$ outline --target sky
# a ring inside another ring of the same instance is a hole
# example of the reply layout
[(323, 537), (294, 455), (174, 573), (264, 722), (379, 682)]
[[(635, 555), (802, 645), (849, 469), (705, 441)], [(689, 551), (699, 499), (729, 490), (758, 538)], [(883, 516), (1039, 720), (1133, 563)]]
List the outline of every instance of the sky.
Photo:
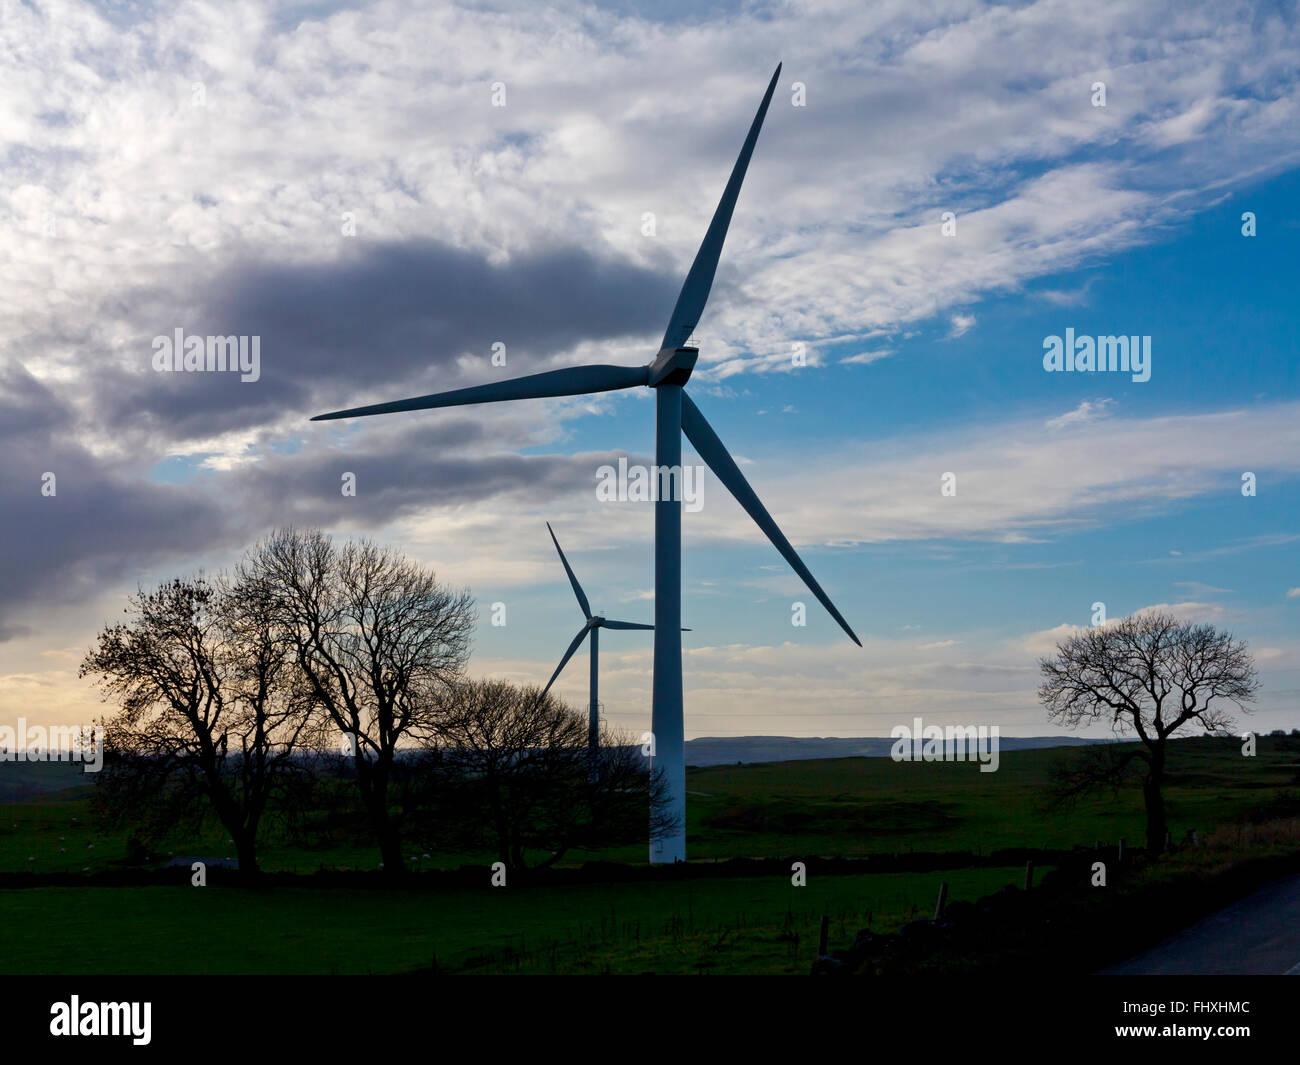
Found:
[[(475, 595), (480, 609), (471, 673), (543, 683), (583, 621), (544, 524), (550, 521), (597, 613), (633, 622), (653, 620), (652, 505), (597, 500), (600, 466), (653, 461), (653, 404), (648, 390), (314, 424), (314, 414), (572, 365), (648, 363), (773, 68), (784, 64), (694, 343), (701, 351), (689, 391), (864, 645), (853, 646), (718, 481), (706, 473), (702, 508), (683, 516), (686, 735), (886, 736), (895, 723), (998, 725), (1005, 736), (1056, 733), (1036, 699), (1039, 656), (1092, 619), (1158, 608), (1225, 627), (1250, 644), (1263, 686), (1248, 728), (1300, 727), (1300, 396), (1295, 321), (1300, 154), (1300, 18), (1293, 3), (610, 3), (0, 3), (0, 722), (86, 723), (107, 709), (77, 666), (138, 585), (229, 566), (258, 538), (288, 523), (391, 544)], [(638, 733), (650, 726), (651, 634), (608, 631), (601, 643), (601, 699), (611, 724)], [(258, 375), (157, 372), (155, 337), (258, 336)], [(1150, 374), (1046, 371), (1044, 343), (1066, 335), (1149, 337)], [(559, 694), (586, 705), (585, 651), (561, 676)]]

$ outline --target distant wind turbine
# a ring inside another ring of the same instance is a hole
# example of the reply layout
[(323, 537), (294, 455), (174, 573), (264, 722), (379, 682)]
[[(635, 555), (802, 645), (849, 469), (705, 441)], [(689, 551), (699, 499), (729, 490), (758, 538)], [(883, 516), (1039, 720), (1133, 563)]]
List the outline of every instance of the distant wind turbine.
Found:
[(612, 620), (598, 615), (593, 616), (588, 599), (567, 560), (549, 523), (547, 527), (585, 618), (586, 622), (569, 646), (544, 689), (543, 694), (547, 693), (566, 665), (586, 638), (590, 637), (589, 723), (588, 742), (590, 751), (596, 751), (599, 747), (598, 659), (599, 647), (599, 631), (602, 627), (617, 630), (653, 630), (655, 625)]
[(739, 191), (782, 67), (778, 64), (745, 140), (714, 215), (676, 301), (658, 354), (646, 367), (591, 365), (554, 370), (505, 381), (319, 415), (312, 420), (326, 420), (499, 401), (576, 395), (646, 386), (656, 390), (656, 464), (661, 480), (667, 470), (675, 491), (659, 491), (655, 503), (655, 610), (651, 738), (654, 764), (665, 776), (668, 815), (677, 825), (650, 843), (651, 862), (685, 861), (685, 784), (681, 628), (681, 436), (683, 432), (699, 454), (856, 645), (861, 643), (769, 514), (701, 412), (683, 390), (698, 358), (698, 348), (684, 346), (696, 327), (706, 303)]

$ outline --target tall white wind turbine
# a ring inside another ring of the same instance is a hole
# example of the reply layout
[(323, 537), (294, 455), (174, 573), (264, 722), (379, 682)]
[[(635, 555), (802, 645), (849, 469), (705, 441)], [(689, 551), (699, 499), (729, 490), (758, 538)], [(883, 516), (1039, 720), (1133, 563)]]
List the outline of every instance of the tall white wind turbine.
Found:
[(646, 386), (656, 391), (656, 464), (659, 471), (675, 471), (675, 491), (660, 491), (655, 502), (655, 610), (652, 699), (653, 766), (665, 776), (669, 818), (677, 827), (650, 842), (651, 862), (685, 861), (685, 780), (681, 634), (681, 436), (683, 432), (699, 454), (856, 645), (862, 644), (769, 514), (697, 406), (683, 390), (698, 358), (698, 348), (685, 346), (705, 307), (737, 197), (782, 67), (778, 64), (745, 140), (714, 215), (676, 301), (658, 353), (646, 367), (592, 365), (555, 370), (490, 384), (328, 413), (312, 420), (327, 420), (509, 400), (577, 395)]

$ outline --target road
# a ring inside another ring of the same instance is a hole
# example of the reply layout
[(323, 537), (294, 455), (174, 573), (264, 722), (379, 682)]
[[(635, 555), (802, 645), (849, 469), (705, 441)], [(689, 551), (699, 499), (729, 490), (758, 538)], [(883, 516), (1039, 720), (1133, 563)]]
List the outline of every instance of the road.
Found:
[(1149, 951), (1102, 971), (1108, 975), (1164, 975), (1168, 974), (1227, 975), (1287, 974), (1300, 975), (1300, 876), (1291, 877), (1270, 885), (1197, 922)]

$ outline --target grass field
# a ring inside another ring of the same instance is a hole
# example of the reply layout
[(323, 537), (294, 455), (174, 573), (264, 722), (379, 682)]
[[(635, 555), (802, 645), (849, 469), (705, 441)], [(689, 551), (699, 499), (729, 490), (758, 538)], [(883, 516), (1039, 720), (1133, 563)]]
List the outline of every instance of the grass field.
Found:
[[(831, 916), (833, 940), (845, 941), (861, 926), (884, 930), (931, 911), (940, 880), (949, 882), (951, 899), (977, 897), (1021, 878), (1022, 870), (985, 867), (926, 873), (815, 876), (799, 889), (785, 876), (713, 880), (465, 888), (364, 889), (281, 886), (255, 892), (231, 887), (54, 887), (0, 889), (0, 917), (7, 932), (0, 968), (3, 972), (269, 972), (278, 973), (401, 972), (437, 967), (449, 972), (806, 972), (812, 959), (820, 915)], [(1137, 789), (1095, 797), (1069, 811), (1047, 811), (1041, 803), (1047, 770), (1057, 751), (1006, 752), (997, 773), (981, 774), (974, 764), (910, 764), (863, 758), (690, 769), (688, 838), (692, 859), (750, 856), (857, 856), (925, 851), (989, 852), (1005, 847), (1062, 848), (1123, 837), (1140, 844), (1144, 821)], [(1167, 798), (1174, 837), (1289, 810), (1300, 775), (1300, 741), (1263, 738), (1256, 758), (1242, 758), (1238, 741), (1186, 741), (1175, 745)], [(93, 872), (112, 867), (125, 851), (125, 832), (107, 832), (91, 818), (84, 787), (41, 798), (0, 804), (0, 872)], [(263, 849), (265, 869), (308, 873), (320, 868), (375, 869), (378, 854), (366, 845), (318, 850), (278, 839)], [(205, 837), (167, 840), (170, 852), (224, 856), (230, 852), (219, 830)], [(574, 856), (645, 863), (645, 847)], [(420, 867), (489, 860), (491, 855), (434, 855)]]
[[(1069, 810), (1047, 810), (1041, 805), (1048, 767), (1060, 753), (1049, 749), (1003, 753), (997, 773), (980, 773), (973, 763), (896, 763), (886, 758), (851, 758), (688, 769), (688, 845), (692, 859), (799, 855), (860, 856), (916, 851), (969, 851), (980, 854), (1007, 847), (1061, 848), (1124, 837), (1138, 844), (1145, 824), (1139, 788), (1097, 795)], [(1300, 740), (1264, 738), (1254, 758), (1241, 757), (1239, 740), (1184, 740), (1173, 744), (1167, 799), (1171, 829), (1176, 839), (1192, 827), (1202, 832), (1271, 800), (1281, 789), (1300, 788)], [(125, 853), (126, 832), (106, 831), (92, 820), (85, 801), (86, 786), (53, 797), (0, 804), (0, 872), (102, 870)], [(312, 872), (319, 868), (375, 869), (378, 851), (366, 843), (322, 849), (297, 846), (292, 840), (274, 839), (262, 845), (262, 866), (268, 871)], [(174, 836), (159, 849), (163, 853), (233, 856), (219, 827), (199, 837)], [(596, 859), (645, 862), (646, 847), (636, 846), (570, 856), (568, 865)], [(492, 854), (433, 854), (425, 864), (444, 868), (493, 860)], [(419, 858), (424, 850), (412, 842), (407, 856)]]
[(794, 888), (787, 876), (722, 880), (426, 891), (281, 888), (253, 891), (225, 887), (57, 888), (0, 891), (6, 933), (0, 968), (5, 973), (382, 973), (437, 967), (448, 972), (718, 972), (805, 973), (814, 958), (820, 915), (829, 914), (836, 939), (850, 938), (862, 926), (891, 928), (933, 907), (940, 880), (949, 880), (953, 896), (976, 897), (1022, 875), (1019, 869), (979, 869), (946, 873), (811, 877), (806, 887)]

